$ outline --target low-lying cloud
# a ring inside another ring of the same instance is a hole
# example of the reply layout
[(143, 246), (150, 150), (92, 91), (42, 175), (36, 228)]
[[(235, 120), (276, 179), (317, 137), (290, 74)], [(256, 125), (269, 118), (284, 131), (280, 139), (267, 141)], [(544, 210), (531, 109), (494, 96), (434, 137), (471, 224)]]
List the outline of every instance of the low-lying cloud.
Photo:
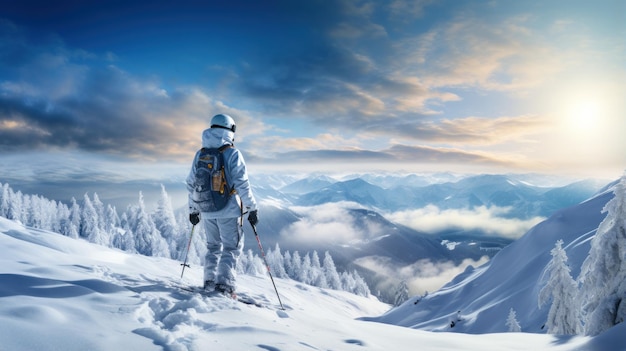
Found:
[(365, 239), (368, 237), (376, 234), (376, 228), (368, 228), (364, 230), (356, 225), (354, 217), (349, 213), (349, 209), (359, 208), (363, 206), (350, 202), (339, 202), (337, 203), (326, 203), (318, 206), (302, 207), (293, 207), (290, 209), (302, 216), (300, 220), (284, 228), (281, 232), (282, 237), (305, 244), (309, 244), (324, 243), (328, 245), (333, 244), (346, 244)]
[(512, 208), (491, 206), (491, 207), (480, 206), (473, 209), (441, 209), (433, 204), (422, 208), (396, 212), (385, 216), (391, 220), (422, 232), (435, 233), (450, 230), (480, 230), (490, 235), (499, 236), (515, 239), (519, 238), (531, 228), (546, 218), (540, 217), (533, 217), (528, 219), (510, 218), (504, 217)]
[(362, 267), (377, 273), (378, 277), (384, 277), (377, 285), (374, 289), (382, 291), (395, 291), (402, 281), (406, 281), (410, 295), (422, 295), (427, 292), (432, 292), (439, 289), (458, 275), (465, 271), (468, 266), (477, 267), (489, 261), (487, 255), (478, 260), (466, 259), (457, 265), (451, 261), (439, 262), (433, 262), (427, 259), (423, 259), (409, 265), (400, 265), (394, 262), (389, 257), (371, 256), (356, 259), (355, 263)]

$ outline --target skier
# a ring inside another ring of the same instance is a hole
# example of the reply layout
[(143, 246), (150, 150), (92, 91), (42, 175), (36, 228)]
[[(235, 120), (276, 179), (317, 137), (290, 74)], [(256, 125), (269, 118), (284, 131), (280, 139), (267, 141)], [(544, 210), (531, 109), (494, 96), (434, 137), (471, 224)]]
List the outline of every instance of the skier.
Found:
[[(187, 186), (189, 193), (189, 220), (194, 226), (202, 221), (207, 237), (207, 252), (205, 258), (203, 289), (207, 292), (216, 291), (235, 296), (236, 280), (236, 264), (242, 252), (244, 235), (242, 228), (243, 224), (243, 216), (247, 211), (249, 223), (254, 227), (258, 221), (256, 201), (250, 186), (245, 162), (241, 152), (234, 147), (234, 136), (236, 128), (234, 120), (226, 114), (217, 114), (211, 120), (211, 126), (202, 133), (202, 149), (196, 153), (187, 181)], [(200, 155), (205, 149), (218, 149), (223, 155), (224, 176), (228, 191), (225, 206), (221, 209), (209, 212), (194, 193), (198, 191), (197, 184), (203, 182), (199, 175), (197, 167)]]

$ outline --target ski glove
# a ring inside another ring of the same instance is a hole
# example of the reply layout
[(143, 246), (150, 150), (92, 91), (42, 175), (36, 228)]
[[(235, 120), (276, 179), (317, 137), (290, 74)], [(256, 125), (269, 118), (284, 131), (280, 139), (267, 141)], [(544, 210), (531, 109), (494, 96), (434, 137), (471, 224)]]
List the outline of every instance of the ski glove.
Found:
[(253, 226), (255, 226), (258, 222), (257, 210), (252, 210), (254, 211), (250, 211), (248, 215), (248, 219), (249, 223)]
[(192, 225), (194, 225), (194, 226), (198, 224), (200, 220), (199, 215), (199, 213), (192, 213), (189, 215), (189, 219)]

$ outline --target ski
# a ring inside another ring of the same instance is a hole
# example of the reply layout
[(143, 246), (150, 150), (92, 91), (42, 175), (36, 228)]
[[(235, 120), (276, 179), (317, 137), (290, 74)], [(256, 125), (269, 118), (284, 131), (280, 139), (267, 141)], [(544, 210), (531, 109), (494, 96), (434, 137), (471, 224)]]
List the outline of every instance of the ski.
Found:
[(257, 301), (253, 298), (245, 294), (230, 294), (224, 293), (217, 291), (207, 291), (202, 288), (198, 287), (178, 286), (179, 289), (186, 292), (197, 294), (207, 297), (211, 298), (216, 297), (222, 297), (229, 298), (244, 304), (249, 305), (255, 306), (261, 308), (268, 308)]

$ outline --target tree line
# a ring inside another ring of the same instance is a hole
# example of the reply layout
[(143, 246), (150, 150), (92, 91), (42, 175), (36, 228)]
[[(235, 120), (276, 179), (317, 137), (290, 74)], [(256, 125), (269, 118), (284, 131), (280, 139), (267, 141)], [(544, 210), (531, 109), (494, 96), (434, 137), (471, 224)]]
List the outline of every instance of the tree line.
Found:
[(598, 227), (591, 241), (590, 250), (582, 265), (578, 279), (572, 277), (567, 255), (562, 240), (558, 240), (551, 252), (552, 258), (544, 270), (544, 284), (539, 294), (538, 302), (540, 306), (549, 305), (548, 317), (545, 326), (549, 334), (574, 335), (578, 334), (597, 335), (626, 320), (626, 174), (614, 187), (614, 196), (605, 206), (602, 211), (606, 216)]
[[(0, 183), (0, 216), (17, 221), (26, 226), (58, 233), (76, 239), (83, 239), (96, 244), (146, 256), (165, 257), (177, 260), (182, 260), (186, 252), (191, 226), (184, 211), (179, 211), (177, 216), (173, 210), (170, 198), (163, 184), (155, 211), (146, 210), (143, 194), (139, 192), (138, 203), (129, 205), (120, 215), (114, 205), (104, 204), (95, 192), (91, 198), (86, 192), (80, 204), (74, 197), (66, 204), (37, 195), (24, 194), (20, 191), (15, 191), (7, 184)], [(365, 281), (356, 271), (348, 272), (338, 272), (330, 254), (326, 252), (322, 263), (317, 252), (300, 254), (296, 251), (292, 253), (288, 251), (283, 254), (278, 244), (275, 248), (267, 252), (266, 258), (274, 277), (289, 278), (309, 285), (339, 290), (343, 290), (362, 296), (369, 296), (370, 291)], [(248, 249), (239, 260), (237, 269), (241, 273), (255, 275), (266, 274), (267, 269), (262, 260)], [(200, 225), (196, 231), (188, 256), (188, 262), (203, 265), (206, 251), (206, 236)]]

